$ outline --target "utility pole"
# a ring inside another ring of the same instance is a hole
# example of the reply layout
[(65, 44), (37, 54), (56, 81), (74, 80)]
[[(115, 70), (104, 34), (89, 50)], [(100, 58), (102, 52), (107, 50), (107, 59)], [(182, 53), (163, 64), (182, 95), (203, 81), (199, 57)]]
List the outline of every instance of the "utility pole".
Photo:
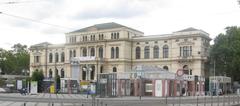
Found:
[(215, 66), (215, 58), (214, 60), (214, 65), (213, 63), (214, 67), (213, 65), (214, 77), (214, 91), (216, 94), (217, 96), (216, 83), (217, 82), (216, 79)]

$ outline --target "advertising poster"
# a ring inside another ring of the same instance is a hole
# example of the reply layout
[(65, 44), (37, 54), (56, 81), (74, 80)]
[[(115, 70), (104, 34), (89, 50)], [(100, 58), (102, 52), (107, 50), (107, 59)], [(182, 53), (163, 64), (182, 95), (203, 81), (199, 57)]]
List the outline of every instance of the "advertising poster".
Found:
[(53, 83), (50, 87), (50, 93), (54, 94), (55, 92), (55, 87)]
[(155, 83), (155, 96), (160, 97), (162, 96), (162, 80), (156, 80)]
[(90, 91), (91, 89), (90, 94), (95, 94), (96, 92), (96, 86), (93, 84), (91, 84), (90, 88), (91, 86)]
[(17, 88), (18, 90), (22, 89), (23, 82), (21, 81), (23, 80), (17, 80)]
[(37, 94), (38, 92), (38, 85), (37, 81), (31, 81), (31, 88), (30, 93), (33, 94)]

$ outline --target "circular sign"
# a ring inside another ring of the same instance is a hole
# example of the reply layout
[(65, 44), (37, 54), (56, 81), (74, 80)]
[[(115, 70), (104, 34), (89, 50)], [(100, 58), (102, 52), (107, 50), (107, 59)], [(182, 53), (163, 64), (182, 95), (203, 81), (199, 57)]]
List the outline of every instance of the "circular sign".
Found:
[(178, 69), (177, 72), (177, 76), (182, 76), (184, 74), (182, 69)]

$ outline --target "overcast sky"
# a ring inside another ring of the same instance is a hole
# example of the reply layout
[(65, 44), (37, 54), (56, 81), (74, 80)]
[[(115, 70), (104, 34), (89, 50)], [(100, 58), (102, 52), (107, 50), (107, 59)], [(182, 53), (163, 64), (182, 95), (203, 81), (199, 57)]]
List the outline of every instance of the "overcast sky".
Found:
[[(240, 6), (236, 0), (0, 0), (0, 12), (5, 13), (0, 15), (0, 48), (10, 49), (13, 44), (19, 43), (28, 45), (28, 46), (46, 41), (54, 44), (65, 43), (65, 33), (79, 29), (96, 24), (110, 22), (115, 22), (141, 31), (145, 33), (145, 35), (167, 34), (190, 27), (201, 29), (209, 33), (211, 38), (214, 39), (219, 33), (223, 33), (226, 26), (240, 26)], [(14, 4), (10, 4), (6, 2), (15, 2), (19, 2)], [(33, 21), (38, 21), (46, 24), (37, 23)], [(32, 19), (32, 21), (27, 19)], [(52, 24), (54, 25), (47, 25)]]

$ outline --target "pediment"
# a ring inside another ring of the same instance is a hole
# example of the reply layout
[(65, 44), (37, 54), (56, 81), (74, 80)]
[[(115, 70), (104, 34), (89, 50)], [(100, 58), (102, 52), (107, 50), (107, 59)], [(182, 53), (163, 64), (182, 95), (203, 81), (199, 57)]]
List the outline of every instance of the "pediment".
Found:
[(33, 55), (36, 56), (40, 56), (42, 54), (39, 52), (34, 52)]

